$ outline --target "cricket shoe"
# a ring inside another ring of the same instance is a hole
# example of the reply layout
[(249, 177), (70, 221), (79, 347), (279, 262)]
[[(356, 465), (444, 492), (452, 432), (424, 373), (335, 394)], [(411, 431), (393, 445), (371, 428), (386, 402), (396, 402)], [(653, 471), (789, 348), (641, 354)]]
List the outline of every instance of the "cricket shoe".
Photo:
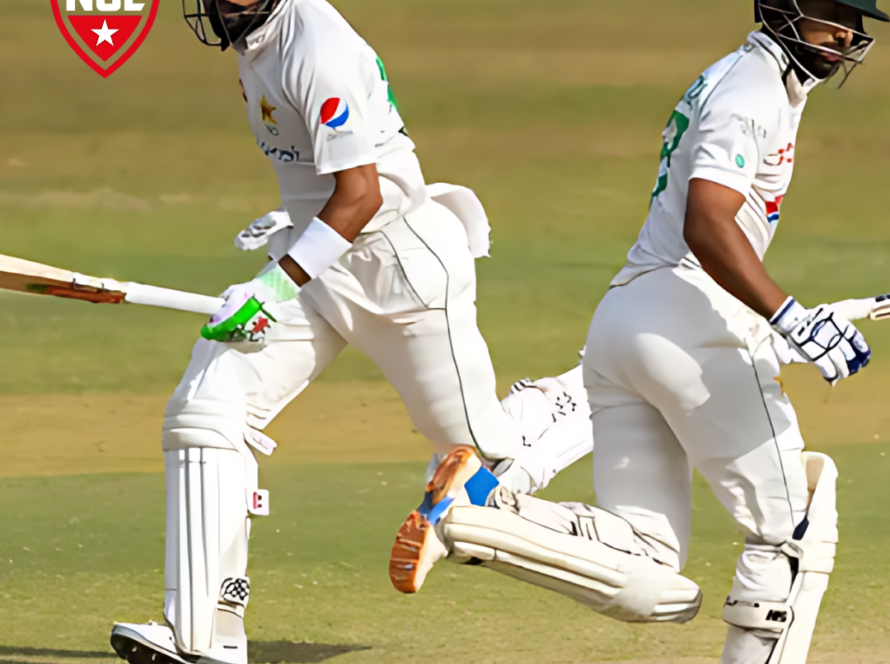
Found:
[(183, 653), (177, 648), (173, 631), (170, 627), (152, 622), (144, 624), (115, 623), (111, 635), (111, 645), (120, 658), (132, 664), (247, 664), (247, 644), (245, 639), (243, 646), (238, 648), (227, 648), (218, 654), (198, 656)]
[(498, 480), (483, 464), (476, 451), (469, 447), (458, 447), (447, 455), (438, 467), (427, 487), (423, 503), (411, 513), (399, 530), (392, 550), (390, 562), (390, 578), (395, 588), (401, 592), (411, 594), (419, 591), (433, 565), (449, 554), (448, 548), (436, 531), (436, 527), (454, 506), (484, 506), (491, 492), (499, 485)]

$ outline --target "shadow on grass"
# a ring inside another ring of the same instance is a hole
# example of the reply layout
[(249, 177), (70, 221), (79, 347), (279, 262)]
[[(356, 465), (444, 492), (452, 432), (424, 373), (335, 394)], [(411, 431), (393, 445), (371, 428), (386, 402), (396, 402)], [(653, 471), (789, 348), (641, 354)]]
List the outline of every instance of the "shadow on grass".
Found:
[(249, 642), (249, 659), (251, 664), (313, 664), (325, 661), (343, 654), (370, 649), (366, 646), (350, 645), (334, 645), (307, 643), (296, 643), (288, 641), (279, 641), (275, 642)]
[[(367, 646), (318, 644), (305, 642), (297, 643), (288, 641), (260, 642), (249, 643), (250, 664), (316, 664), (347, 653), (371, 649)], [(0, 646), (0, 658), (7, 657), (43, 658), (53, 660), (82, 659), (118, 659), (114, 652), (83, 651), (7, 646)], [(24, 664), (21, 660), (0, 659), (0, 664)]]

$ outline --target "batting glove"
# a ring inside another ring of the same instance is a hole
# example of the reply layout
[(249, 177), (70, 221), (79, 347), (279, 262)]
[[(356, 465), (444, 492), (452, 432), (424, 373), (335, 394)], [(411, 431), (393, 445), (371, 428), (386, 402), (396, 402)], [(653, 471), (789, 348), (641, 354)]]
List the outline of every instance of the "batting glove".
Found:
[(242, 251), (252, 251), (267, 245), (272, 237), (280, 231), (292, 227), (292, 223), (288, 214), (283, 208), (271, 212), (257, 219), (253, 222), (235, 238), (235, 247)]
[(276, 262), (271, 262), (253, 281), (242, 284), (233, 285), (222, 294), (225, 304), (201, 330), (202, 337), (209, 340), (229, 343), (262, 341), (271, 325), (278, 321), (267, 311), (266, 306), (294, 299), (298, 296), (300, 289)]
[(800, 305), (793, 297), (789, 297), (770, 322), (774, 329), (788, 341), (789, 346), (807, 360), (815, 364), (825, 379), (833, 385), (841, 380), (857, 373), (867, 365), (871, 358), (871, 352), (863, 336), (853, 324), (833, 310), (828, 304), (809, 310)]

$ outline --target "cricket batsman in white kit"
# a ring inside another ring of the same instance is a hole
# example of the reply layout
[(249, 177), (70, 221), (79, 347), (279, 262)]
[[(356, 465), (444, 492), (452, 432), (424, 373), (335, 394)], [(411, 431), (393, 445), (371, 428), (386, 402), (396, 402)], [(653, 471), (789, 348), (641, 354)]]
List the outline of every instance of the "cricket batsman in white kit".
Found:
[(279, 181), (284, 208), (253, 223), (235, 242), (242, 248), (268, 247), (270, 262), (255, 280), (226, 290), (224, 308), (204, 327), (183, 380), (168, 404), (163, 431), (167, 488), (165, 624), (116, 624), (111, 645), (130, 664), (177, 663), (247, 664), (244, 616), (250, 593), (247, 564), (250, 517), (269, 513), (268, 494), (259, 489), (255, 452), (270, 454), (276, 445), (262, 431), (349, 343), (362, 350), (379, 365), (404, 400), (417, 429), (434, 443), (438, 456), (458, 446), (473, 446), (503, 483), (522, 493), (541, 489), (556, 473), (592, 450), (592, 435), (580, 366), (564, 376), (517, 384), (503, 404), (497, 400), (491, 358), (476, 323), (474, 258), (488, 253), (488, 223), (481, 205), (471, 190), (449, 185), (427, 186), (381, 62), (373, 50), (326, 0), (184, 0), (186, 17), (203, 42), (237, 51), (249, 121), (257, 143), (272, 163)]
[(730, 625), (722, 664), (804, 664), (831, 569), (838, 537), (835, 500), (836, 466), (826, 455), (805, 453), (797, 418), (778, 378), (783, 362), (811, 361), (831, 385), (863, 369), (872, 356), (861, 334), (829, 304), (807, 309), (773, 283), (761, 262), (778, 225), (780, 206), (791, 180), (799, 124), (810, 90), (833, 76), (846, 77), (865, 57), (874, 42), (864, 31), (863, 17), (889, 21), (873, 0), (760, 0), (755, 7), (762, 29), (752, 33), (738, 50), (706, 70), (679, 102), (664, 133), (661, 165), (645, 227), (593, 318), (583, 364), (596, 442), (594, 480), (599, 507), (550, 503), (500, 487), (490, 490), (492, 478), (471, 449), (457, 450), (445, 459), (431, 482), (424, 503), (402, 528), (399, 538), (426, 533), (412, 558), (393, 556), (404, 567), (394, 585), (405, 592), (418, 591), (431, 564), (444, 556), (485, 566), (569, 596), (609, 616), (630, 622), (689, 621), (698, 613), (702, 594), (695, 583), (680, 575), (689, 549), (691, 470), (697, 467), (734, 519), (746, 542), (722, 617)]

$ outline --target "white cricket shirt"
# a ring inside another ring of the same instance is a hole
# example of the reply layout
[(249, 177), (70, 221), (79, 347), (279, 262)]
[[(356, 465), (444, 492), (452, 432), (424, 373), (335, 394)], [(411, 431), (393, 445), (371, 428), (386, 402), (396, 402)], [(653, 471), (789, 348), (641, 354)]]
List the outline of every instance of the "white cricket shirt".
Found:
[(791, 183), (798, 128), (809, 90), (817, 83), (812, 81), (803, 86), (793, 73), (785, 77), (789, 64), (787, 56), (778, 44), (761, 32), (752, 32), (742, 47), (706, 70), (686, 93), (676, 108), (663, 135), (662, 161), (648, 217), (637, 241), (628, 254), (628, 261), (611, 285), (624, 285), (640, 275), (661, 267), (683, 265), (701, 268), (683, 236), (689, 181), (695, 178), (713, 181), (746, 195), (746, 200), (736, 219), (762, 261), (775, 232), (781, 203)]
[(364, 232), (376, 230), (388, 222), (421, 206), (426, 200), (425, 181), (411, 140), (406, 133), (382, 64), (375, 52), (331, 5), (323, 0), (282, 0), (267, 22), (238, 46), (240, 75), (251, 127), (257, 142), (272, 164), (278, 177), (282, 200), (297, 231), (303, 231), (329, 200), (335, 188), (334, 172), (376, 163), (380, 178), (383, 207)]

